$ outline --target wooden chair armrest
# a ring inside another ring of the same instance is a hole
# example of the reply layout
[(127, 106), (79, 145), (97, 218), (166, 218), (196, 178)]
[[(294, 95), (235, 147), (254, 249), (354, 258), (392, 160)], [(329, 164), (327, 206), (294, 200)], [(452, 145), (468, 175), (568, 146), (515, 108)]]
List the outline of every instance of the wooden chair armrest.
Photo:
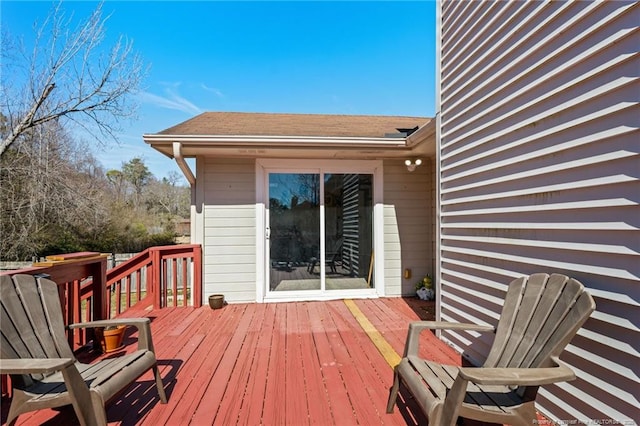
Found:
[(456, 323), (441, 321), (416, 321), (410, 323), (403, 357), (411, 355), (418, 355), (418, 351), (419, 337), (421, 332), (426, 329), (434, 330), (438, 329), (443, 330), (464, 330), (484, 332), (495, 332), (495, 327), (489, 325), (485, 325), (465, 323)]
[(61, 370), (74, 364), (74, 359), (70, 358), (48, 358), (44, 359), (34, 358), (24, 358), (20, 359), (0, 359), (0, 374), (46, 374)]
[(138, 329), (138, 349), (154, 351), (151, 333), (149, 318), (118, 318), (114, 319), (93, 321), (81, 323), (71, 324), (68, 327), (69, 329), (82, 328), (106, 327), (123, 325), (134, 326)]
[(560, 382), (574, 380), (576, 377), (572, 369), (563, 364), (558, 364), (557, 366), (540, 368), (484, 368), (464, 367), (460, 368), (459, 375), (462, 378), (473, 383), (483, 385), (531, 386), (538, 386)]
[(469, 381), (479, 385), (528, 386), (537, 386), (575, 379), (575, 375), (571, 369), (553, 358), (557, 365), (552, 367), (538, 368), (505, 368), (461, 367), (450, 390), (447, 394), (444, 402), (440, 424), (447, 425), (455, 425), (462, 404), (466, 393)]
[(115, 318), (117, 319), (99, 320), (72, 324), (68, 325), (69, 329), (83, 328), (106, 327), (110, 326), (127, 325), (135, 326), (139, 328), (145, 324), (151, 323), (150, 322), (149, 318)]

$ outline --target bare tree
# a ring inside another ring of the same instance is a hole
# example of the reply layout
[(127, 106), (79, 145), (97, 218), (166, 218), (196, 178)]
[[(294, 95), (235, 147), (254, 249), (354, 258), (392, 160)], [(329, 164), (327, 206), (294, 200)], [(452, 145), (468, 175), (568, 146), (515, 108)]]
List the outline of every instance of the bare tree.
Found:
[(170, 217), (173, 219), (180, 217), (189, 218), (190, 190), (187, 186), (180, 185), (181, 179), (179, 173), (171, 171), (168, 178), (166, 177), (161, 180), (151, 179), (145, 192), (145, 201), (147, 210), (158, 215), (162, 215)]
[(66, 17), (61, 2), (55, 5), (47, 18), (36, 30), (36, 40), (31, 53), (13, 43), (6, 41), (7, 35), (3, 33), (2, 76), (14, 76), (14, 81), (3, 82), (0, 106), (8, 121), (7, 126), (9, 130), (0, 143), (0, 155), (30, 129), (51, 121), (63, 119), (70, 120), (83, 128), (99, 141), (103, 143), (110, 139), (117, 141), (116, 134), (120, 129), (119, 119), (135, 117), (136, 107), (131, 98), (138, 90), (145, 72), (142, 61), (133, 51), (131, 42), (121, 37), (110, 49), (104, 47), (106, 18), (102, 18), (102, 4), (84, 21), (71, 31), (73, 17)]
[[(4, 259), (24, 260), (39, 253), (49, 245), (73, 240), (77, 234), (99, 234), (106, 226), (110, 219), (108, 210), (104, 203), (107, 185), (103, 171), (85, 145), (76, 141), (55, 121), (30, 129), (21, 137), (15, 149), (8, 150), (0, 159), (0, 253)], [(69, 246), (66, 250), (75, 251), (75, 247)]]

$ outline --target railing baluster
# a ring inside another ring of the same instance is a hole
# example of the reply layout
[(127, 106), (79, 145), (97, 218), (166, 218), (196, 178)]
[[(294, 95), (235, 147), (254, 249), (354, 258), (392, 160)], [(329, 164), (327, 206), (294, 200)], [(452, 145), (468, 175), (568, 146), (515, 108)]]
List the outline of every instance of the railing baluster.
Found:
[[(73, 305), (76, 298), (74, 292), (74, 281), (71, 281), (58, 286), (58, 292), (61, 299), (61, 304), (63, 311), (63, 317), (66, 325), (67, 324), (73, 323)], [(72, 348), (74, 344), (74, 330), (67, 330), (67, 341)]]
[(137, 272), (136, 270), (136, 303), (140, 301), (141, 299), (141, 293), (142, 285), (141, 287), (142, 279), (142, 270), (138, 270)]
[(120, 315), (121, 311), (122, 301), (122, 280), (118, 280), (116, 283), (115, 289), (116, 293), (115, 302), (116, 306), (115, 307), (115, 316), (116, 316)]
[(160, 282), (162, 287), (161, 289), (163, 296), (163, 302), (162, 306), (167, 308), (168, 304), (168, 292), (169, 284), (167, 281), (167, 263), (168, 263), (166, 259), (162, 259), (161, 261), (162, 269), (162, 273)]
[(190, 301), (189, 302), (188, 287), (188, 274), (187, 276), (188, 268), (188, 258), (184, 257), (181, 258), (182, 272), (182, 286), (183, 302), (183, 306), (188, 306)]
[(153, 273), (153, 264), (150, 264), (146, 266), (145, 270), (146, 282), (145, 286), (146, 296), (153, 302), (151, 303), (155, 303), (155, 297), (153, 291), (152, 285)]
[(85, 312), (84, 321), (89, 322), (87, 321), (91, 321), (93, 317), (93, 313), (91, 308), (92, 306), (92, 300), (93, 298), (94, 297), (90, 296), (82, 300), (86, 301), (85, 302)]
[[(93, 311), (94, 302), (93, 299), (93, 293), (92, 289), (93, 285), (91, 279), (86, 282), (79, 281), (79, 303), (81, 311), (80, 314), (81, 321), (90, 321), (94, 318)], [(88, 340), (87, 336), (88, 336), (87, 330), (83, 328), (74, 330), (78, 333), (80, 343), (78, 347), (86, 344)]]
[(173, 307), (179, 307), (178, 294), (178, 285), (177, 264), (177, 260), (174, 258), (172, 258), (167, 261), (170, 262), (171, 268), (171, 276), (173, 296)]
[(194, 292), (193, 305), (197, 307), (202, 306), (202, 248), (199, 244), (193, 248), (192, 258), (193, 260), (193, 277), (192, 288)]
[(107, 312), (108, 318), (110, 318), (110, 314), (112, 310), (112, 285), (111, 285), (106, 288), (106, 298)]
[[(71, 284), (72, 292), (71, 299), (70, 299), (72, 307), (72, 317), (69, 323), (76, 323), (81, 322), (81, 280), (74, 280)], [(81, 336), (81, 330), (75, 330), (70, 333), (73, 335), (73, 343), (72, 347), (79, 347), (83, 345), (83, 340)], [(77, 299), (80, 303), (74, 303)]]
[(125, 304), (126, 309), (130, 308), (132, 306), (131, 299), (131, 288), (132, 282), (131, 275), (126, 276), (126, 282), (125, 286), (126, 290), (125, 289), (126, 301), (126, 306)]
[(159, 248), (154, 248), (153, 252), (152, 261), (152, 283), (154, 302), (154, 308), (158, 309), (162, 307), (162, 277), (161, 270), (162, 272), (161, 262), (162, 264)]

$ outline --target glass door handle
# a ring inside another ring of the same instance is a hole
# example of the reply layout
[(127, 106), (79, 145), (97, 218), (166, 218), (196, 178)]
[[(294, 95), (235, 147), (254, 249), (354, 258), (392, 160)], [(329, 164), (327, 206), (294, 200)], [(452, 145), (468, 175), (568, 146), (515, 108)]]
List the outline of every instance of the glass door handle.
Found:
[(268, 226), (265, 231), (265, 237), (268, 241), (270, 238), (270, 229)]

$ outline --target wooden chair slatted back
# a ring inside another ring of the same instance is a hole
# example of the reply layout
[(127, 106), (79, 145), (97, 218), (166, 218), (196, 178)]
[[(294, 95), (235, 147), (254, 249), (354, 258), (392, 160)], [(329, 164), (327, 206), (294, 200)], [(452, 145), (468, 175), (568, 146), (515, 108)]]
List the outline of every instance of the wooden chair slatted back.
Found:
[(518, 278), (509, 285), (493, 346), (484, 364), (485, 367), (514, 367), (519, 368), (546, 367), (550, 365), (553, 357), (559, 355), (577, 331), (588, 318), (595, 308), (595, 303), (582, 284), (578, 281), (559, 274), (535, 274), (528, 277)]
[(6, 276), (1, 276), (0, 287), (0, 300), (3, 318), (0, 324), (2, 339), (1, 358), (75, 358), (66, 338), (65, 331), (57, 284), (48, 279), (19, 274), (12, 277)]

